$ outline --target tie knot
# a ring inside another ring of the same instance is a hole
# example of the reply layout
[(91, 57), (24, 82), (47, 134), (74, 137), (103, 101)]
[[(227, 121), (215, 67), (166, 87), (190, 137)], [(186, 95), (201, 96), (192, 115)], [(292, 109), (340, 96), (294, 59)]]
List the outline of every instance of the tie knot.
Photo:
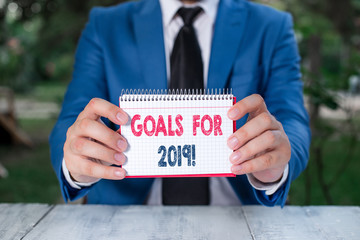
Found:
[(193, 21), (197, 15), (203, 11), (204, 10), (200, 7), (195, 7), (191, 8), (181, 7), (178, 11), (177, 13), (180, 15), (184, 22), (184, 25), (192, 25)]

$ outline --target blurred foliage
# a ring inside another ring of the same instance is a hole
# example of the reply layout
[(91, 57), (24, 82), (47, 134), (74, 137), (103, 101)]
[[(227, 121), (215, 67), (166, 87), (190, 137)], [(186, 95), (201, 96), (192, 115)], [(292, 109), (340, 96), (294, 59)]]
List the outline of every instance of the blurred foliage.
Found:
[[(360, 194), (354, 188), (354, 183), (359, 182), (359, 175), (360, 161), (358, 161), (360, 157), (360, 148), (354, 148), (354, 154), (350, 157), (351, 167), (342, 170), (343, 174), (341, 178), (336, 177), (339, 170), (339, 159), (343, 159), (347, 153), (343, 149), (349, 149), (349, 144), (354, 141), (345, 135), (344, 137), (334, 139), (326, 138), (320, 143), (319, 139), (314, 141), (313, 144), (323, 144), (323, 148), (327, 149), (324, 153), (324, 158), (326, 158), (326, 163), (324, 166), (324, 177), (325, 181), (331, 183), (329, 191), (331, 196), (332, 204), (341, 205), (360, 205)], [(318, 172), (315, 166), (315, 162), (311, 160), (308, 170), (310, 174), (301, 174), (299, 178), (294, 181), (290, 189), (289, 199), (291, 204), (296, 205), (325, 205), (329, 203), (322, 191), (322, 186), (317, 179)], [(306, 184), (309, 175), (313, 177), (310, 186)], [(336, 183), (332, 183), (335, 178)]]
[(81, 1), (59, 0), (0, 0), (0, 85), (8, 86), (17, 91), (23, 91), (30, 90), (34, 83), (41, 81), (62, 81), (68, 82), (71, 78), (73, 62), (73, 57), (76, 47), (77, 41), (87, 20), (89, 11), (93, 6), (98, 5), (106, 6), (123, 2), (118, 0), (103, 0)]
[(0, 202), (7, 202), (11, 203), (18, 202), (47, 203), (59, 203), (61, 196), (59, 185), (56, 177), (52, 169), (49, 159), (49, 147), (47, 143), (47, 137), (49, 132), (55, 123), (55, 119), (22, 119), (19, 123), (22, 128), (29, 134), (35, 143), (36, 147), (35, 150), (18, 146), (0, 146), (0, 153), (2, 157), (2, 163), (9, 172), (9, 176), (4, 179), (0, 179)]

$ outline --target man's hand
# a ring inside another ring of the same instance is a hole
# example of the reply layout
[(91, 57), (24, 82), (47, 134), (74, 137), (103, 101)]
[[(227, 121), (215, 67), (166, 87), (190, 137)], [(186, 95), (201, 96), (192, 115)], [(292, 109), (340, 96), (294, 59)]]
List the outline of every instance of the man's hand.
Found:
[(79, 182), (85, 183), (92, 182), (101, 178), (118, 180), (124, 178), (126, 173), (124, 169), (114, 166), (109, 166), (113, 164), (120, 165), (125, 163), (126, 157), (122, 152), (126, 150), (127, 146), (126, 140), (118, 133), (109, 128), (101, 122), (100, 117), (105, 117), (114, 123), (120, 125), (124, 125), (128, 120), (127, 114), (118, 107), (104, 100), (95, 98), (94, 97), (79, 115), (74, 124), (68, 129), (66, 141), (64, 145), (64, 159), (67, 167), (73, 179)]
[(228, 112), (228, 117), (232, 120), (238, 120), (249, 113), (247, 123), (230, 136), (227, 143), (232, 150), (235, 150), (230, 157), (232, 165), (232, 172), (237, 175), (252, 173), (260, 182), (268, 183), (278, 181), (282, 176), (284, 170), (291, 157), (291, 147), (287, 136), (283, 129), (282, 124), (275, 119), (269, 112), (263, 99), (260, 95), (255, 94), (245, 98), (234, 105)]

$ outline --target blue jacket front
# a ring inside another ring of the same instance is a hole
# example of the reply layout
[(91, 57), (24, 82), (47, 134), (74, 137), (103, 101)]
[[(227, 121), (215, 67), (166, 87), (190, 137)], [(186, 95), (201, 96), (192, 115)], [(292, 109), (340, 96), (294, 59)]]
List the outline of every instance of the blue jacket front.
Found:
[[(77, 190), (68, 185), (62, 173), (63, 148), (67, 130), (74, 122), (78, 115), (92, 98), (96, 97), (105, 99), (118, 106), (118, 97), (123, 89), (167, 89), (167, 79), (161, 10), (158, 0), (143, 0), (105, 8), (95, 8), (91, 11), (89, 21), (82, 34), (76, 54), (73, 78), (68, 88), (59, 118), (50, 136), (51, 158), (65, 200), (74, 200), (87, 195), (89, 203), (100, 204), (141, 204), (145, 202), (154, 179), (127, 179), (119, 181), (102, 180), (90, 187)], [(307, 163), (310, 140), (309, 121), (303, 102), (301, 77), (299, 64), (300, 60), (290, 15), (265, 6), (241, 0), (220, 0), (219, 6), (214, 28), (208, 77), (208, 88), (232, 88), (234, 94), (238, 100), (255, 93), (262, 95), (270, 112), (281, 122), (290, 141), (292, 150), (289, 165), (289, 174), (286, 183), (271, 196), (266, 196), (263, 191), (253, 190), (245, 175), (227, 179), (243, 204), (284, 205), (291, 183), (303, 170)], [(241, 127), (246, 121), (246, 116), (237, 122), (237, 128)]]

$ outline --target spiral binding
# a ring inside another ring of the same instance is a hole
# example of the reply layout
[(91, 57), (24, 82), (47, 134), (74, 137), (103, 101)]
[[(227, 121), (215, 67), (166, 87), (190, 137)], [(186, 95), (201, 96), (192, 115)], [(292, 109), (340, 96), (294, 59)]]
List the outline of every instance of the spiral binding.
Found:
[(160, 89), (123, 89), (121, 92), (120, 101), (168, 101), (203, 100), (232, 100), (233, 98), (232, 89), (199, 89), (201, 90), (187, 89), (183, 90), (175, 89), (170, 90), (164, 89), (158, 90)]

